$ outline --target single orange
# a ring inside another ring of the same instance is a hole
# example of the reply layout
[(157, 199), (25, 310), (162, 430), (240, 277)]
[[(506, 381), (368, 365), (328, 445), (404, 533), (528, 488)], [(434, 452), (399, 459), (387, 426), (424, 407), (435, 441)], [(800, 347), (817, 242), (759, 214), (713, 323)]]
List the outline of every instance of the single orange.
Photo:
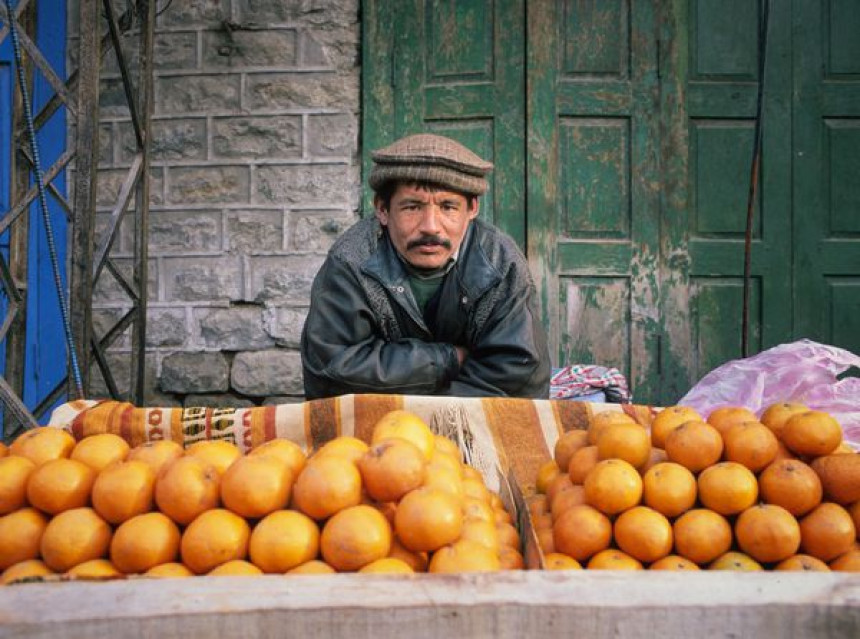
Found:
[(200, 459), (215, 468), (219, 475), (223, 474), (230, 465), (239, 458), (242, 454), (238, 447), (232, 442), (225, 440), (202, 440), (189, 445), (186, 449), (186, 455), (192, 456)]
[(558, 493), (553, 499), (551, 503), (550, 510), (553, 521), (555, 521), (561, 514), (572, 506), (586, 503), (585, 498), (585, 491), (583, 485), (572, 485), (569, 489)]
[(153, 567), (145, 572), (144, 575), (148, 577), (168, 578), (187, 577), (195, 576), (184, 564), (177, 562), (169, 562), (167, 563), (158, 565)]
[(63, 572), (84, 561), (105, 557), (108, 551), (112, 533), (110, 526), (91, 508), (83, 507), (65, 511), (51, 518), (42, 535), (40, 546), (41, 556), (47, 566), (58, 572)]
[(148, 464), (156, 477), (160, 474), (161, 469), (176, 459), (185, 455), (185, 451), (178, 442), (171, 440), (157, 440), (143, 443), (131, 449), (125, 459), (132, 460), (142, 461)]
[(696, 479), (690, 470), (679, 464), (672, 462), (663, 462), (652, 467), (643, 475), (643, 502), (648, 506), (667, 517), (674, 518), (693, 507), (697, 497), (697, 486)]
[(549, 485), (561, 472), (559, 467), (553, 458), (542, 463), (538, 469), (536, 476), (535, 488), (538, 493), (545, 494)]
[(586, 476), (597, 464), (599, 460), (598, 449), (596, 445), (590, 445), (577, 450), (571, 457), (567, 470), (570, 478), (573, 484), (583, 484)]
[(554, 553), (550, 553), (544, 556), (544, 566), (546, 570), (582, 570), (582, 565), (575, 559), (563, 553), (556, 552)]
[(33, 506), (48, 514), (58, 514), (67, 510), (84, 507), (88, 504), (96, 473), (88, 466), (82, 462), (66, 458), (59, 458), (44, 462), (32, 471), (27, 482), (27, 501)]
[(553, 456), (559, 469), (564, 469), (568, 468), (571, 456), (579, 449), (588, 445), (588, 430), (573, 429), (565, 432), (558, 439), (554, 447), (554, 454)]
[(27, 503), (26, 492), (27, 481), (30, 475), (37, 466), (28, 458), (15, 455), (10, 455), (0, 459), (0, 515), (10, 513), (21, 508)]
[(753, 505), (758, 499), (758, 484), (755, 475), (747, 468), (741, 464), (734, 462), (721, 462), (703, 470), (697, 479), (699, 499), (704, 506), (723, 515), (731, 515), (739, 513)]
[(592, 570), (643, 570), (643, 565), (639, 560), (620, 550), (610, 548), (597, 553), (587, 562), (587, 569)]
[(434, 432), (434, 450), (438, 453), (440, 452), (448, 455), (459, 461), (462, 461), (462, 454), (457, 442), (443, 435)]
[(799, 520), (801, 539), (800, 547), (805, 554), (811, 555), (826, 562), (833, 560), (850, 549), (857, 538), (857, 532), (850, 514), (843, 506), (830, 502), (823, 502)]
[(483, 545), (498, 554), (500, 543), (497, 529), (494, 522), (488, 522), (475, 519), (466, 519), (463, 523), (460, 539), (467, 539)]
[(795, 554), (799, 548), (801, 537), (800, 528), (797, 521), (791, 513), (780, 506), (772, 504), (756, 504), (745, 510), (738, 516), (734, 527), (735, 537), (741, 550), (757, 561), (763, 563), (779, 562)]
[(37, 466), (47, 461), (62, 458), (68, 458), (76, 444), (75, 438), (67, 431), (55, 427), (45, 426), (31, 429), (18, 436), (9, 447), (9, 455), (15, 455), (28, 458)]
[(403, 560), (391, 557), (385, 557), (371, 562), (358, 570), (359, 573), (372, 574), (415, 574), (413, 568)]
[(242, 559), (246, 557), (250, 532), (249, 526), (245, 519), (226, 509), (212, 509), (202, 513), (186, 527), (181, 537), (180, 548), (182, 562), (193, 572), (198, 575), (207, 573), (219, 565), (234, 559)]
[(679, 555), (668, 555), (649, 565), (648, 570), (683, 571), (695, 571), (700, 570), (699, 566), (695, 563)]
[(208, 574), (210, 576), (255, 576), (262, 575), (263, 571), (253, 564), (245, 560), (230, 560), (213, 568)]
[(424, 421), (417, 414), (404, 410), (395, 410), (386, 414), (374, 425), (371, 436), (371, 445), (392, 437), (398, 437), (410, 441), (423, 453), (426, 459), (430, 460), (436, 444), (434, 433)]
[(505, 546), (506, 545), (517, 549), (521, 547), (521, 538), (517, 529), (513, 524), (505, 522), (497, 522), (496, 527), (500, 545)]
[(579, 561), (584, 561), (596, 553), (609, 547), (612, 536), (612, 524), (606, 515), (589, 505), (580, 505), (572, 507), (563, 513), (553, 525), (551, 538), (552, 544), (556, 551), (570, 556)]
[(762, 571), (763, 567), (751, 557), (744, 553), (736, 551), (729, 551), (717, 558), (707, 566), (709, 570), (749, 571)]
[(649, 455), (649, 459), (643, 467), (639, 468), (640, 473), (644, 475), (651, 468), (657, 464), (669, 461), (664, 449), (653, 447), (653, 444)]
[(788, 419), (795, 414), (810, 410), (806, 405), (796, 402), (779, 402), (768, 405), (760, 416), (759, 421), (769, 428), (779, 439), (783, 428)]
[(460, 573), (498, 571), (502, 568), (498, 555), (493, 551), (478, 543), (468, 540), (459, 540), (440, 548), (432, 554), (428, 568), (429, 573)]
[(121, 460), (110, 465), (99, 473), (93, 485), (92, 494), (92, 504), (97, 513), (110, 523), (119, 524), (133, 517), (150, 511), (153, 505), (155, 488), (155, 478), (151, 468), (146, 462), (139, 460)]
[(361, 476), (354, 462), (346, 456), (328, 454), (321, 457), (313, 456), (308, 462), (293, 484), (293, 492), (292, 503), (295, 508), (316, 520), (323, 520), (346, 508), (358, 505), (361, 501), (362, 487)]
[(316, 557), (318, 553), (320, 533), (316, 522), (302, 513), (292, 510), (279, 510), (268, 515), (258, 522), (251, 533), (249, 544), (249, 554), (251, 562), (267, 573), (283, 573)]
[(637, 424), (611, 424), (603, 428), (597, 440), (598, 459), (620, 459), (626, 461), (635, 468), (639, 468), (645, 465), (649, 458), (651, 449), (651, 438), (649, 432), (643, 427)]
[(132, 517), (124, 521), (115, 530), (110, 546), (110, 558), (117, 569), (126, 574), (144, 573), (159, 565), (174, 562), (178, 556), (181, 536), (179, 529), (173, 521), (161, 512), (149, 512)]
[(812, 571), (827, 572), (831, 570), (827, 563), (809, 555), (803, 554), (795, 554), (778, 563), (773, 570), (784, 571)]
[(756, 474), (774, 461), (779, 451), (777, 436), (765, 425), (757, 421), (750, 421), (734, 425), (722, 434), (725, 446), (724, 459), (742, 464)]
[(545, 492), (546, 495), (551, 508), (552, 503), (558, 493), (572, 489), (574, 485), (568, 474), (564, 473), (560, 473), (551, 481)]
[(673, 538), (672, 525), (664, 515), (646, 506), (636, 506), (621, 513), (615, 521), (613, 527), (613, 535), (616, 543), (621, 550), (643, 563), (650, 563), (658, 560), (666, 556), (673, 550)]
[(675, 520), (673, 524), (673, 533), (675, 552), (685, 558), (697, 564), (705, 564), (711, 562), (731, 548), (733, 538), (731, 525), (725, 517), (711, 510), (699, 508), (687, 511)]
[(690, 407), (678, 405), (664, 408), (654, 417), (650, 426), (651, 430), (652, 446), (657, 448), (664, 449), (666, 438), (670, 432), (685, 422), (694, 420), (701, 421), (702, 417), (696, 410)]
[(337, 571), (323, 560), (314, 559), (298, 566), (287, 571), (286, 574), (300, 575), (307, 574), (331, 574)]
[(516, 548), (504, 545), (500, 547), (498, 556), (501, 570), (520, 570), (525, 569), (525, 561), (523, 555)]
[(77, 442), (69, 457), (86, 464), (97, 473), (113, 462), (125, 460), (130, 451), (130, 445), (121, 437), (111, 433), (101, 433), (86, 437)]
[(618, 459), (609, 459), (598, 462), (586, 477), (583, 485), (586, 503), (606, 514), (617, 514), (640, 503), (643, 489), (642, 479), (637, 470), (628, 462)]
[(220, 498), (224, 507), (243, 517), (257, 519), (286, 507), (289, 502), (293, 483), (293, 477), (288, 464), (276, 456), (258, 455), (241, 457), (222, 473), (220, 485)]
[(463, 514), (461, 502), (448, 493), (437, 489), (423, 487), (407, 493), (399, 503), (395, 513), (395, 528), (397, 536), (403, 545), (410, 550), (432, 552), (458, 539), (462, 530), (463, 522)]
[(821, 482), (815, 471), (808, 465), (798, 459), (781, 459), (773, 462), (762, 471), (758, 479), (761, 497), (764, 502), (781, 506), (797, 517), (805, 514), (821, 503), (823, 491)]
[(832, 571), (845, 572), (860, 572), (860, 547), (853, 547), (853, 548), (839, 556), (829, 562), (829, 566)]
[(625, 423), (636, 423), (636, 421), (629, 415), (621, 411), (611, 410), (607, 410), (595, 414), (590, 417), (589, 423), (587, 431), (588, 435), (588, 445), (596, 445), (600, 434), (604, 428), (612, 424)]
[(285, 462), (289, 468), (294, 478), (302, 471), (307, 459), (306, 454), (298, 444), (290, 440), (281, 438), (276, 438), (258, 445), (246, 454), (251, 457), (258, 456), (275, 456)]
[(464, 489), (462, 472), (446, 466), (435, 465), (431, 463), (428, 467), (425, 476), (423, 486), (441, 490), (450, 494), (457, 499), (463, 499), (464, 495)]
[(66, 576), (82, 579), (87, 579), (98, 580), (122, 577), (123, 573), (118, 570), (110, 560), (100, 558), (93, 559), (80, 563), (66, 571)]
[(26, 507), (0, 517), (0, 572), (21, 561), (39, 558), (41, 538), (47, 526), (48, 520), (40, 511), (30, 507)]
[(0, 576), (0, 584), (5, 585), (13, 583), (13, 582), (39, 578), (55, 574), (42, 560), (36, 559), (28, 559), (13, 565), (5, 569)]
[(155, 483), (154, 496), (158, 509), (179, 525), (188, 525), (201, 513), (218, 507), (220, 499), (220, 475), (214, 466), (195, 456), (188, 455), (176, 459), (162, 469)]
[(360, 439), (352, 436), (344, 436), (342, 435), (326, 442), (312, 455), (312, 458), (320, 458), (328, 456), (337, 456), (355, 462), (366, 453), (369, 448), (368, 444)]
[(718, 430), (706, 422), (699, 420), (692, 420), (683, 423), (672, 430), (666, 437), (664, 445), (667, 458), (671, 461), (680, 464), (692, 472), (696, 473), (718, 462), (723, 454), (723, 440)]
[(414, 572), (426, 572), (429, 561), (429, 554), (426, 552), (418, 552), (407, 549), (399, 540), (395, 534), (392, 539), (391, 549), (388, 556), (394, 558), (400, 559), (406, 563), (412, 568)]
[(375, 500), (384, 502), (397, 501), (410, 491), (419, 487), (424, 483), (428, 462), (422, 451), (410, 441), (402, 438), (389, 438), (373, 444), (365, 454), (356, 461), (366, 491)]
[(491, 523), (495, 523), (495, 517), (493, 508), (484, 500), (473, 497), (465, 497), (462, 501), (463, 520), (479, 520)]
[(792, 415), (786, 422), (782, 430), (782, 440), (791, 451), (799, 455), (814, 457), (831, 454), (842, 442), (842, 430), (838, 421), (827, 412), (811, 410)]
[(706, 421), (715, 428), (722, 434), (726, 433), (732, 426), (749, 421), (757, 421), (757, 417), (754, 412), (744, 407), (738, 406), (722, 406), (711, 411), (708, 415)]

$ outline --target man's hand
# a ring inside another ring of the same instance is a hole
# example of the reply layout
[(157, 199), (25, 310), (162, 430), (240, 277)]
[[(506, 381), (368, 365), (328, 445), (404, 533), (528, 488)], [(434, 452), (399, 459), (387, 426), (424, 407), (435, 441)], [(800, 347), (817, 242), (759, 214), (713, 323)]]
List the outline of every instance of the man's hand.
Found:
[(468, 351), (465, 347), (461, 346), (456, 346), (455, 344), (455, 348), (460, 366), (462, 367), (463, 363), (468, 355)]

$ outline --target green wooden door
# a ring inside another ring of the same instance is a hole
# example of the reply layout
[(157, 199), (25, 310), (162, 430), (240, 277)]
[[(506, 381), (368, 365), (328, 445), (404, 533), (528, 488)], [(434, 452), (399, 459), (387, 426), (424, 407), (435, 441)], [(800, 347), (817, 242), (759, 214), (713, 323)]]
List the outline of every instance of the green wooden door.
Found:
[(364, 51), (363, 149), (365, 170), (370, 166), (370, 152), (409, 133), (432, 132), (454, 138), (495, 164), (488, 192), (481, 200), (481, 215), (509, 233), (524, 249), (525, 245), (525, 137), (523, 52), (525, 44), (525, 18), (522, 0), (369, 0), (363, 3)]
[(792, 30), (794, 37), (793, 159), (794, 165), (793, 193), (795, 222), (793, 240), (795, 250), (794, 271), (794, 319), (796, 335), (843, 347), (860, 354), (860, 0), (831, 0), (819, 2), (794, 0)]
[(539, 284), (555, 357), (560, 363), (594, 363), (619, 368), (627, 377), (639, 402), (653, 401), (659, 393), (659, 352), (661, 345), (659, 298), (659, 100), (656, 2), (543, 0), (528, 2), (528, 255)]

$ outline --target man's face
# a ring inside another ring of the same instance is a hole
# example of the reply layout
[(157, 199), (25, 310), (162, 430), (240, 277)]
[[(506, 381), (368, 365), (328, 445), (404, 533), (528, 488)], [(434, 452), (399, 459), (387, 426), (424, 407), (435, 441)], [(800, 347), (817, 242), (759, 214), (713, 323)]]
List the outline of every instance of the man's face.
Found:
[(400, 183), (394, 192), (388, 210), (379, 196), (375, 200), (376, 214), (380, 224), (387, 227), (390, 238), (396, 249), (410, 265), (420, 269), (434, 269), (442, 267), (459, 248), (470, 222), (478, 213), (478, 198), (468, 199), (459, 193), (443, 190), (430, 190), (414, 185)]

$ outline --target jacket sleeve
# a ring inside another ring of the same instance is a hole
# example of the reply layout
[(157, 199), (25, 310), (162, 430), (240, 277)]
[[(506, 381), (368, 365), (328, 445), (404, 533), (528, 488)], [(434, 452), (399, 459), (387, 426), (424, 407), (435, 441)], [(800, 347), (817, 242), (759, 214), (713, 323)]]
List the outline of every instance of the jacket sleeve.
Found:
[(356, 273), (339, 260), (328, 258), (315, 279), (312, 290), (310, 310), (303, 329), (301, 347), (305, 392), (307, 399), (354, 393), (432, 394), (447, 386), (459, 368), (455, 348), (450, 344), (430, 343), (415, 339), (404, 339), (390, 342), (378, 336), (383, 335), (379, 322), (368, 302), (364, 289)]
[(519, 287), (503, 281), (502, 287), (488, 294), (492, 295), (489, 315), (481, 330), (468, 345), (469, 353), (457, 377), (450, 385), (449, 394), (462, 396), (493, 395), (517, 397), (548, 398), (551, 367), (545, 331), (539, 319), (536, 306), (536, 291), (531, 281), (515, 278), (509, 273), (508, 278), (524, 283)]

